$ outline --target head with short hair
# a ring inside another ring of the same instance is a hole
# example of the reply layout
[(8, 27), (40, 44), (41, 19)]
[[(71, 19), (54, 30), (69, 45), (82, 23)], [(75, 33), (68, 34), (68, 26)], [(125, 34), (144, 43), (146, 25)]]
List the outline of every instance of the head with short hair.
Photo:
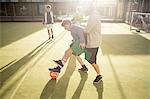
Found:
[(50, 11), (52, 7), (51, 5), (46, 5), (46, 11)]
[(70, 20), (63, 20), (61, 26), (62, 26), (67, 30), (69, 31), (70, 30), (71, 22)]

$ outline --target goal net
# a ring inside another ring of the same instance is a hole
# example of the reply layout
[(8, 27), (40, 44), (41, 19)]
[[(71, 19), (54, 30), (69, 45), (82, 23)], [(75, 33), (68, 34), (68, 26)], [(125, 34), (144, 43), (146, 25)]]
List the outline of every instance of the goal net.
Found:
[(136, 12), (132, 12), (132, 16), (130, 26), (130, 30), (136, 30), (138, 32), (142, 31), (140, 30), (144, 31), (148, 33), (150, 33), (150, 13), (144, 13)]

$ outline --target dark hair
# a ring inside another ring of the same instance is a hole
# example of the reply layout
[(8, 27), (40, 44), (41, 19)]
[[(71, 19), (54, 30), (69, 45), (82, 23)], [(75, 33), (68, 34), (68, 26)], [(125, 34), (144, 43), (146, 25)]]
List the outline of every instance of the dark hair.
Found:
[(71, 24), (71, 21), (69, 20), (63, 20), (61, 26), (63, 26)]
[(52, 6), (50, 5), (46, 5), (46, 8), (52, 8)]
[(50, 6), (47, 6), (47, 8), (50, 8)]

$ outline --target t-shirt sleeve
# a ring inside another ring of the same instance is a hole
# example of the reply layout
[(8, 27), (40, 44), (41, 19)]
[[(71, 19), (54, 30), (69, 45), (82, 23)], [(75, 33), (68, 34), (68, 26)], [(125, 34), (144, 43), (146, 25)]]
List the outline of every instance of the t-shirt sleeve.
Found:
[(85, 43), (84, 30), (83, 29), (79, 29), (78, 31), (78, 35), (80, 43)]

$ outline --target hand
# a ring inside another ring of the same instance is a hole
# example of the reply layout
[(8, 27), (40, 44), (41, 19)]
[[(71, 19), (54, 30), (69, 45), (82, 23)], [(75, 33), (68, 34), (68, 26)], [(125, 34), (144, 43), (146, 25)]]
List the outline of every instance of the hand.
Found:
[(85, 48), (85, 43), (80, 43), (80, 47), (83, 48)]

